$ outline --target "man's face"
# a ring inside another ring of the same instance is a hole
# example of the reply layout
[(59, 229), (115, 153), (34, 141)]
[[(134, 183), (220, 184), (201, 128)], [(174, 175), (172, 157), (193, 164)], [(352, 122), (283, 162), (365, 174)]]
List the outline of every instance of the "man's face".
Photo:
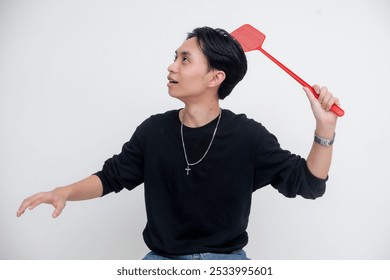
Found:
[(189, 98), (198, 97), (205, 93), (209, 88), (209, 82), (212, 77), (212, 71), (209, 71), (207, 60), (205, 56), (202, 52), (197, 43), (196, 38), (190, 38), (183, 43), (176, 52), (175, 59), (173, 63), (168, 68), (169, 73), (168, 78), (168, 91), (171, 96), (181, 100), (185, 100)]

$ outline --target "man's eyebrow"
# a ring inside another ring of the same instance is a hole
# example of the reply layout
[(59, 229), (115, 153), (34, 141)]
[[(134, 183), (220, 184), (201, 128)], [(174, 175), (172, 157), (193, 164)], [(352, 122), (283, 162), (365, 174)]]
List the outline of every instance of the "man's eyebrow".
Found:
[[(191, 56), (191, 53), (189, 51), (185, 51), (184, 49), (184, 51), (180, 51), (181, 56), (182, 55)], [(175, 54), (178, 55), (178, 51), (176, 49)]]

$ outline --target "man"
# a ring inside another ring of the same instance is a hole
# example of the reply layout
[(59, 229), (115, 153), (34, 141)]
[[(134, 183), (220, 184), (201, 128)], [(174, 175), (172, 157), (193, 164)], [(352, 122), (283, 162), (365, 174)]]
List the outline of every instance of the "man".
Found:
[(129, 142), (125, 143), (121, 152), (105, 162), (102, 170), (79, 182), (50, 191), (36, 194), (24, 200), (16, 215), (21, 216), (27, 208), (32, 209), (42, 203), (52, 204), (55, 209), (52, 216), (57, 217), (63, 210), (67, 201), (82, 200), (96, 198), (112, 192), (118, 192), (125, 188), (130, 190), (144, 182), (147, 224), (143, 233), (145, 242), (152, 251), (143, 259), (247, 259), (246, 254), (242, 249), (248, 243), (247, 229), (252, 193), (259, 188), (270, 184), (287, 197), (301, 196), (312, 199), (323, 195), (332, 157), (332, 146), (338, 117), (329, 111), (333, 104), (339, 104), (338, 100), (325, 87), (313, 86), (320, 97), (315, 99), (308, 89), (304, 89), (309, 100), (316, 120), (315, 133), (317, 137), (306, 160), (280, 148), (276, 138), (259, 123), (242, 114), (238, 115), (219, 106), (219, 100), (225, 98), (245, 75), (247, 68), (246, 56), (238, 43), (225, 30), (205, 27), (195, 29), (177, 50), (174, 62), (168, 68), (168, 94), (184, 102), (184, 108), (152, 116), (138, 127)]

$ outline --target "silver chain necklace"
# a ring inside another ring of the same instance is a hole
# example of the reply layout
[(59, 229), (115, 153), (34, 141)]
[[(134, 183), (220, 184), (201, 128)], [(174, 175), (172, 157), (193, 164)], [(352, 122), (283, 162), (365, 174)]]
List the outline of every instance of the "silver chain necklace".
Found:
[(195, 165), (199, 163), (204, 159), (208, 152), (212, 144), (216, 134), (219, 124), (222, 114), (222, 110), (221, 110), (219, 115), (217, 123), (213, 133), (212, 138), (209, 144), (207, 149), (204, 154), (198, 161), (193, 163), (189, 163), (188, 158), (186, 151), (183, 134), (183, 122), (181, 122), (181, 137), (184, 154), (187, 166), (185, 169), (187, 173), (188, 176), (191, 169), (190, 167)]

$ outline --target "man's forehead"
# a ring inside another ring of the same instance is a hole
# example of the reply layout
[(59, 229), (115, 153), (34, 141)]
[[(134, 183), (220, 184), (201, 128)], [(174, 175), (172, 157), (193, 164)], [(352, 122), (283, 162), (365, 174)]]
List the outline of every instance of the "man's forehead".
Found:
[(183, 44), (174, 52), (177, 54), (192, 55), (198, 53), (196, 52), (201, 52), (201, 51), (196, 41), (196, 38), (190, 38), (183, 42)]

